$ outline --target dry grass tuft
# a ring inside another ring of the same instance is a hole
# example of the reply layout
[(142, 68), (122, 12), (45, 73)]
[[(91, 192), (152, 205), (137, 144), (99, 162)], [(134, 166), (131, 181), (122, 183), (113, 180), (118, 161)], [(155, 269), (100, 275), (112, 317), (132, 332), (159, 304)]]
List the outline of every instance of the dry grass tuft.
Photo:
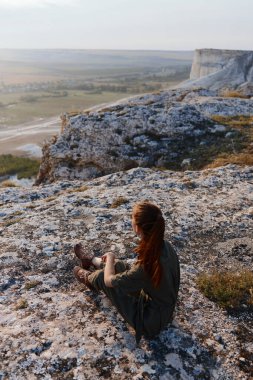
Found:
[(224, 90), (221, 94), (222, 97), (229, 98), (239, 98), (248, 99), (249, 97), (249, 96), (242, 93), (240, 91), (232, 90), (226, 89), (228, 90)]
[(50, 196), (46, 198), (45, 197), (45, 202), (50, 202), (56, 199), (58, 197), (54, 196)]
[(30, 209), (34, 209), (38, 207), (40, 207), (36, 204), (30, 203), (32, 204), (30, 204), (26, 207)]
[(0, 183), (0, 187), (4, 188), (11, 187), (18, 187), (18, 185), (14, 182), (10, 180), (6, 180)]
[(229, 126), (233, 128), (243, 127), (248, 126), (252, 126), (253, 122), (253, 115), (244, 115), (228, 116), (216, 115), (212, 115), (210, 118), (214, 121), (221, 124)]
[(116, 198), (112, 203), (110, 207), (112, 208), (116, 208), (124, 204), (129, 202), (128, 199), (125, 198), (121, 196), (117, 198)]
[(205, 168), (214, 168), (227, 165), (230, 164), (235, 164), (241, 166), (248, 166), (246, 165), (252, 166), (253, 164), (253, 153), (247, 153), (242, 152), (242, 153), (233, 154), (229, 155), (224, 155), (217, 158), (211, 163), (206, 166)]
[(248, 270), (243, 270), (239, 271), (233, 271), (215, 272), (208, 274), (203, 273), (198, 276), (196, 282), (198, 287), (203, 294), (208, 298), (213, 301), (218, 303), (221, 307), (228, 308), (237, 308), (244, 304), (248, 306), (253, 306), (253, 273)]
[(16, 306), (16, 310), (24, 309), (28, 307), (28, 303), (26, 299), (20, 299), (17, 305)]
[(192, 189), (196, 188), (196, 183), (193, 181), (189, 179), (183, 179), (182, 182), (185, 186), (186, 187), (190, 189)]
[(14, 224), (21, 222), (21, 220), (24, 218), (20, 217), (22, 218), (10, 218), (3, 222), (2, 225), (2, 226), (7, 227), (8, 227)]
[(38, 285), (43, 283), (41, 281), (37, 281), (35, 280), (33, 281), (27, 282), (25, 285), (25, 289), (28, 290), (29, 290), (36, 287)]
[[(220, 115), (212, 115), (211, 118), (214, 121), (220, 124), (225, 125), (231, 128), (231, 130), (238, 134), (237, 130), (243, 136), (243, 140), (241, 148), (242, 149), (234, 148), (232, 153), (223, 153), (218, 156), (209, 164), (204, 168), (214, 168), (225, 165), (230, 164), (235, 164), (243, 166), (248, 165), (253, 165), (253, 115), (222, 116)], [(231, 138), (231, 142), (236, 146), (237, 136)]]
[(81, 186), (77, 188), (71, 189), (66, 190), (67, 194), (68, 193), (83, 192), (89, 189), (89, 187), (84, 185), (85, 186)]

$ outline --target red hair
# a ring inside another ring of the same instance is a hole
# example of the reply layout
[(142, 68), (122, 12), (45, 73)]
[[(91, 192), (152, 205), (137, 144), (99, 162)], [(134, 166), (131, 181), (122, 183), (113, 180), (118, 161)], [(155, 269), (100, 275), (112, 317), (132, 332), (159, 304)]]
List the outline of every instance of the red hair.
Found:
[(142, 234), (141, 236), (141, 240), (138, 246), (135, 251), (138, 255), (138, 261), (143, 267), (146, 273), (150, 276), (153, 286), (157, 288), (160, 283), (162, 275), (162, 268), (160, 262), (160, 257), (163, 245), (164, 240), (165, 222), (160, 209), (155, 205), (151, 203), (144, 201), (135, 205), (133, 209), (133, 218), (135, 223), (140, 229)]

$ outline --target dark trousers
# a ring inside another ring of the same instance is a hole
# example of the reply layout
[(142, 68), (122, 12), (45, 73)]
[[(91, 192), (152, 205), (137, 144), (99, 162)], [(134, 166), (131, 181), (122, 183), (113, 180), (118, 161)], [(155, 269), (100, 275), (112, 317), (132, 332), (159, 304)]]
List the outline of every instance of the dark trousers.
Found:
[[(126, 293), (124, 290), (116, 288), (106, 286), (104, 280), (104, 269), (100, 269), (91, 273), (88, 278), (91, 284), (97, 291), (102, 290), (108, 297), (127, 323), (134, 328), (136, 327), (136, 320), (137, 312), (138, 300), (137, 298)], [(115, 273), (121, 273), (129, 269), (129, 265), (123, 261), (117, 260), (115, 263)]]

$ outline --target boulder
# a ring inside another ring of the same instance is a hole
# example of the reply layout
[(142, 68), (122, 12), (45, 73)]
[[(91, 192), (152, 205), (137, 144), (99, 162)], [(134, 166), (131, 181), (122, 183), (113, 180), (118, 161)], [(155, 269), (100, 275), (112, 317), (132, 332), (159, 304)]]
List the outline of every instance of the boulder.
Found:
[[(215, 115), (231, 116), (242, 115), (251, 115), (253, 111), (253, 102), (249, 99), (225, 98), (218, 97), (214, 91), (180, 89), (164, 91), (157, 94), (149, 94), (131, 99), (124, 103), (115, 105), (97, 111), (71, 117), (61, 135), (44, 146), (42, 162), (36, 184), (51, 182), (61, 179), (78, 179), (85, 180), (111, 173), (136, 167), (160, 167), (181, 170), (181, 164), (184, 159), (191, 159), (191, 168), (199, 169), (204, 166), (207, 162), (201, 159), (202, 154), (199, 150), (201, 146), (212, 146), (217, 145), (217, 133), (219, 137), (219, 143), (222, 149), (233, 141), (228, 137), (229, 127), (219, 125), (211, 118)], [(228, 138), (224, 140), (225, 133)]]

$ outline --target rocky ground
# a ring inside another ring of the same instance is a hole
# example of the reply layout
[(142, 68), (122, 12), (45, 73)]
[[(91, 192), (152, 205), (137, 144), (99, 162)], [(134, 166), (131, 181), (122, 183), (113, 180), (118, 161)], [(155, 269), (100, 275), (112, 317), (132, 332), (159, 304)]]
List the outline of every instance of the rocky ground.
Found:
[[(199, 272), (225, 268), (252, 268), (253, 258), (253, 167), (229, 166), (201, 171), (176, 172), (137, 168), (112, 174), (85, 182), (76, 180), (71, 182), (65, 180), (30, 189), (12, 188), (0, 190), (0, 255), (1, 275), (0, 286), (1, 317), (1, 343), (0, 380), (53, 379), (158, 379), (162, 380), (189, 379), (249, 380), (253, 377), (252, 366), (253, 336), (252, 315), (249, 310), (231, 316), (207, 299), (198, 290), (194, 281)], [(109, 249), (114, 249), (118, 258), (134, 259), (133, 250), (136, 240), (131, 229), (130, 217), (133, 203), (147, 198), (162, 208), (166, 221), (166, 234), (177, 249), (181, 261), (182, 279), (179, 299), (173, 323), (155, 339), (151, 341), (142, 340), (137, 348), (133, 333), (102, 294), (94, 294), (77, 283), (71, 273), (75, 263), (72, 246), (81, 240), (85, 247), (100, 256)]]
[[(216, 91), (200, 89), (176, 89), (137, 97), (120, 104), (71, 118), (63, 133), (44, 146), (42, 162), (37, 183), (46, 183), (63, 179), (89, 179), (103, 175), (140, 166), (145, 167), (154, 167), (180, 170), (185, 169), (201, 169), (221, 154), (240, 152), (245, 146), (245, 134), (252, 125), (253, 105), (253, 99), (227, 98), (218, 96)], [(243, 128), (232, 127), (221, 122), (217, 117), (248, 118), (248, 122), (244, 123)]]

